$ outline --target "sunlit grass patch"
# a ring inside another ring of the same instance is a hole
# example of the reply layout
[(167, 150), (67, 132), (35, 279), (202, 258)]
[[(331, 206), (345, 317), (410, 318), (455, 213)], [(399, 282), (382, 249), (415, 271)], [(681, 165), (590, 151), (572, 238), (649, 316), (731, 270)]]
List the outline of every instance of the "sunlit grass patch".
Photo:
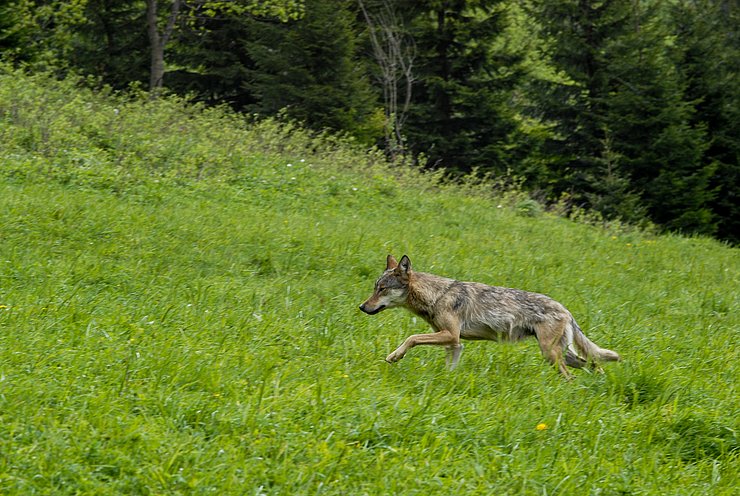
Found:
[[(186, 133), (156, 124), (180, 121), (181, 103), (132, 104), (118, 122), (107, 112), (120, 102), (101, 101), (74, 119), (67, 115), (46, 139), (19, 127), (0, 136), (12, 145), (0, 152), (0, 242), (0, 492), (11, 494), (438, 494), (733, 494), (739, 482), (737, 466), (738, 252), (708, 240), (605, 231), (542, 213), (524, 216), (487, 194), (447, 185), (332, 140), (270, 121), (254, 126), (209, 112), (186, 111)], [(605, 364), (605, 374), (577, 371), (575, 380), (565, 383), (542, 358), (535, 340), (518, 343), (469, 342), (457, 370), (445, 371), (443, 350), (419, 347), (393, 366), (383, 360), (407, 335), (429, 330), (425, 323), (400, 310), (369, 317), (356, 308), (370, 293), (388, 253), (411, 255), (415, 268), (457, 278), (544, 292), (565, 303), (593, 341), (620, 352), (624, 362)], [(15, 85), (19, 105), (62, 100), (58, 93), (31, 96)], [(88, 118), (101, 124), (95, 137), (74, 123)], [(220, 132), (196, 133), (218, 124)], [(75, 107), (60, 107), (55, 114), (75, 111)], [(115, 133), (100, 134), (113, 121)], [(38, 114), (26, 114), (30, 126)]]

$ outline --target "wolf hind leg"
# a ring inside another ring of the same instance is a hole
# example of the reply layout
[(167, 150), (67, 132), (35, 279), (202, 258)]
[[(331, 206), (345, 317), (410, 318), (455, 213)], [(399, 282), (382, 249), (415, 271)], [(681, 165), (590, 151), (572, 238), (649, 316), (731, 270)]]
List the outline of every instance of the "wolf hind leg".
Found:
[(570, 380), (573, 376), (568, 370), (566, 366), (566, 362), (563, 357), (563, 351), (561, 347), (557, 342), (548, 349), (541, 347), (543, 355), (551, 364), (555, 366), (560, 373), (566, 380)]
[(566, 366), (568, 359), (563, 357), (563, 350), (562, 340), (566, 331), (565, 325), (558, 322), (553, 322), (549, 323), (543, 323), (535, 326), (535, 332), (543, 357), (558, 369), (565, 379), (570, 380), (572, 377)]
[(566, 349), (565, 360), (566, 365), (574, 368), (578, 368), (578, 369), (582, 368), (588, 364), (588, 362), (575, 353), (569, 349)]
[(565, 361), (566, 365), (574, 368), (581, 369), (585, 368), (589, 371), (603, 374), (604, 372), (603, 368), (596, 362), (592, 360), (586, 360), (579, 356), (569, 349), (566, 349), (565, 357)]

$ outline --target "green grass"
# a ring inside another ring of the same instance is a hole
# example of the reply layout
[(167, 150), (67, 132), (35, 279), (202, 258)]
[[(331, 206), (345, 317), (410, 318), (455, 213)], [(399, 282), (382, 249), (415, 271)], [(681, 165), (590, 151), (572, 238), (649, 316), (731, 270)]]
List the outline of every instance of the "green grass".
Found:
[[(481, 187), (449, 187), (328, 137), (311, 137), (299, 129), (273, 122), (251, 123), (170, 100), (155, 102), (93, 94), (39, 77), (0, 73), (0, 486), (2, 494), (735, 494), (738, 486), (740, 252), (709, 240), (643, 234), (625, 229), (604, 230), (548, 215), (521, 215), (511, 194), (494, 198)], [(512, 344), (468, 342), (458, 370), (446, 372), (443, 350), (417, 347), (395, 366), (382, 361), (407, 335), (427, 328), (399, 309), (369, 318), (356, 308), (370, 292), (387, 254), (408, 254), (418, 270), (547, 293), (566, 304), (595, 343), (618, 351), (625, 361), (607, 365), (603, 376), (579, 372), (573, 382), (565, 382), (542, 360), (535, 341)]]

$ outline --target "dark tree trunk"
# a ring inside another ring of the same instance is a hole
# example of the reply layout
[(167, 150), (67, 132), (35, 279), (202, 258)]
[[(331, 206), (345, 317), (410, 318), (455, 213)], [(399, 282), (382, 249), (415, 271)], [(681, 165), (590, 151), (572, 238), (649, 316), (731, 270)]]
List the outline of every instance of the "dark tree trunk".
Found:
[(158, 28), (158, 0), (147, 0), (147, 25), (151, 56), (150, 67), (150, 92), (155, 96), (162, 89), (165, 70), (165, 47), (174, 29), (179, 12), (181, 0), (173, 0), (171, 9), (167, 24), (161, 34)]

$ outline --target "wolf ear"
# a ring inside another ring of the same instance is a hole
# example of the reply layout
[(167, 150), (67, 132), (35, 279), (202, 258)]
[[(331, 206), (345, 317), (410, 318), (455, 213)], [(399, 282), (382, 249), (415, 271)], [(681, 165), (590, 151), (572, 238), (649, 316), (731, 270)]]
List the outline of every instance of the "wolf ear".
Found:
[(410, 272), (411, 270), (411, 262), (409, 258), (405, 255), (401, 258), (401, 259), (398, 265), (402, 272)]
[(389, 270), (394, 269), (398, 266), (398, 262), (396, 260), (393, 256), (389, 254), (387, 257), (387, 265), (386, 270)]

